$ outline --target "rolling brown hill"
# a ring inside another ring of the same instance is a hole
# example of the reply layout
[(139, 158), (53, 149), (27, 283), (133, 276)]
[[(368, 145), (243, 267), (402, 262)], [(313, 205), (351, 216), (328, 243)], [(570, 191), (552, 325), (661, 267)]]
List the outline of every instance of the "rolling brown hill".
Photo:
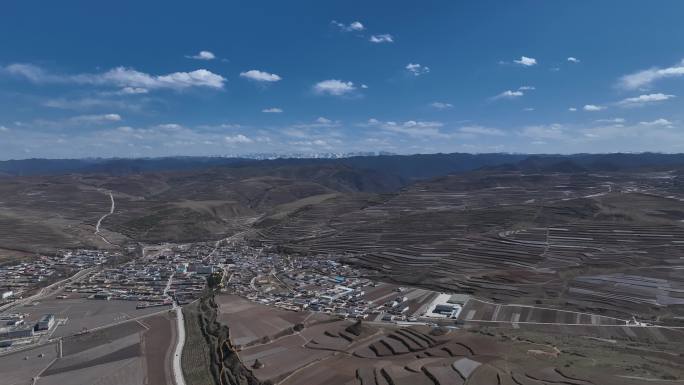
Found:
[(76, 247), (112, 247), (93, 232), (98, 219), (110, 211), (110, 192), (115, 200), (115, 212), (102, 223), (101, 235), (116, 246), (137, 241), (185, 241), (214, 240), (229, 235), (275, 207), (319, 195), (362, 192), (377, 193), (397, 190), (404, 184), (400, 178), (345, 166), (332, 164), (319, 166), (287, 165), (274, 168), (262, 166), (219, 167), (210, 169), (119, 175), (99, 174), (16, 177), (6, 177), (0, 185), (0, 248), (34, 252)]

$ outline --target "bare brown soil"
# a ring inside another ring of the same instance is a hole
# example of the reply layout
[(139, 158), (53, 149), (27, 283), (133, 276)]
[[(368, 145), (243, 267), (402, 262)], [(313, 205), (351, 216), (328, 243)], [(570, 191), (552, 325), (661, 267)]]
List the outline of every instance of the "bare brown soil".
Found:
[(174, 344), (174, 337), (173, 328), (175, 324), (171, 318), (167, 315), (160, 315), (147, 318), (140, 322), (150, 328), (144, 333), (143, 340), (143, 353), (146, 363), (147, 380), (149, 385), (165, 385), (173, 382), (171, 364), (171, 357)]

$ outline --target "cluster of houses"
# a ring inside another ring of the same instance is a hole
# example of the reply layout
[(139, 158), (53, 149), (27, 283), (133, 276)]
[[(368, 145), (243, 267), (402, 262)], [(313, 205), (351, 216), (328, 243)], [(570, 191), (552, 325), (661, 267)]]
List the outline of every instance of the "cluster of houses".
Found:
[(386, 313), (392, 316), (390, 320), (407, 318), (408, 300), (401, 292), (397, 292), (397, 298), (381, 303), (376, 303), (366, 298), (367, 290), (376, 286), (377, 282), (361, 277), (361, 271), (348, 265), (323, 257), (283, 256), (276, 252), (242, 245), (223, 247), (219, 252), (223, 255), (228, 256), (231, 262), (227, 267), (228, 278), (225, 282), (225, 291), (240, 295), (256, 302), (289, 310), (305, 310), (323, 312), (346, 318), (366, 319), (370, 316)]
[(325, 256), (306, 256), (284, 255), (275, 250), (253, 247), (246, 244), (232, 244), (218, 249), (216, 254), (225, 258), (226, 279), (224, 281), (224, 290), (247, 298), (256, 302), (289, 310), (298, 311), (305, 310), (322, 312), (346, 318), (368, 319), (375, 321), (398, 322), (433, 322), (458, 318), (462, 306), (470, 296), (423, 292), (418, 295), (422, 300), (416, 300), (415, 288), (396, 287), (391, 293), (383, 293), (380, 297), (372, 294), (380, 283), (363, 277), (363, 272), (355, 267), (338, 262)]
[(47, 284), (65, 272), (72, 272), (102, 264), (110, 258), (112, 253), (94, 250), (68, 250), (52, 256), (41, 256), (32, 260), (13, 264), (7, 264), (0, 266), (0, 306), (5, 305), (17, 299), (25, 297), (37, 288)]
[(76, 292), (96, 300), (126, 300), (138, 302), (137, 308), (157, 306), (167, 306), (172, 304), (172, 297), (181, 305), (193, 301), (201, 295), (206, 288), (207, 276), (215, 272), (219, 267), (211, 263), (207, 263), (178, 247), (174, 247), (150, 257), (136, 259), (120, 265), (103, 269), (93, 273), (88, 277), (66, 288), (65, 292)]

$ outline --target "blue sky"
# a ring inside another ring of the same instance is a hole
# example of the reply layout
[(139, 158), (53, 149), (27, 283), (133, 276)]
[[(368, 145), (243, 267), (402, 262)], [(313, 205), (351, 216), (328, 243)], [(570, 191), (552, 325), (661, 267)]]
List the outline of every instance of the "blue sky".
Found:
[(112, 2), (7, 0), (0, 14), (0, 159), (191, 155), (232, 155), (260, 153), (387, 151), (397, 153), (473, 152), (559, 153), (633, 151), (684, 152), (684, 22), (683, 1), (489, 1), (335, 1), (120, 1)]

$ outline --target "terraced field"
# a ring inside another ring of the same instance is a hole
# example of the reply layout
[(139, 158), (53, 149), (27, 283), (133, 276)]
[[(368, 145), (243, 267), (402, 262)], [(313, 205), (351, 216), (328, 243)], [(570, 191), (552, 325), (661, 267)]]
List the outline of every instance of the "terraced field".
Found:
[(671, 178), (654, 178), (647, 174), (570, 174), (473, 173), (418, 183), (397, 194), (382, 195), (370, 200), (367, 196), (341, 196), (301, 208), (278, 221), (258, 222), (254, 242), (308, 255), (334, 256), (368, 269), (368, 273), (381, 279), (443, 291), (474, 294), (498, 303), (536, 304), (626, 319), (633, 317), (671, 323), (684, 316), (682, 287), (684, 278), (676, 272), (684, 270), (684, 203), (677, 183)]
[[(649, 383), (666, 384), (657, 377), (668, 374), (675, 377), (682, 374), (678, 368), (682, 359), (674, 355), (663, 358), (675, 351), (677, 345), (673, 343), (657, 345), (662, 350), (654, 351), (640, 350), (646, 344), (651, 344), (649, 340), (627, 339), (623, 342), (612, 342), (599, 336), (580, 338), (583, 328), (575, 331), (578, 341), (563, 337), (562, 331), (556, 330), (545, 336), (544, 331), (530, 330), (527, 325), (517, 329), (493, 327), (493, 332), (476, 333), (420, 326), (402, 328), (370, 323), (354, 324), (351, 320), (309, 326), (299, 333), (246, 349), (239, 353), (241, 359), (260, 380), (289, 385), (320, 384), (424, 384), (428, 385), (499, 384), (568, 384), (577, 385), (600, 384), (641, 384), (637, 377), (649, 378)], [(646, 355), (650, 363), (655, 356), (660, 357), (658, 366), (640, 366)], [(632, 331), (624, 326), (588, 326), (596, 330), (604, 327)], [(634, 333), (655, 333), (647, 328), (633, 328)], [(658, 329), (665, 338), (674, 336), (668, 329)], [(612, 353), (601, 356), (599, 352), (607, 349)], [(589, 351), (595, 358), (588, 357)]]

